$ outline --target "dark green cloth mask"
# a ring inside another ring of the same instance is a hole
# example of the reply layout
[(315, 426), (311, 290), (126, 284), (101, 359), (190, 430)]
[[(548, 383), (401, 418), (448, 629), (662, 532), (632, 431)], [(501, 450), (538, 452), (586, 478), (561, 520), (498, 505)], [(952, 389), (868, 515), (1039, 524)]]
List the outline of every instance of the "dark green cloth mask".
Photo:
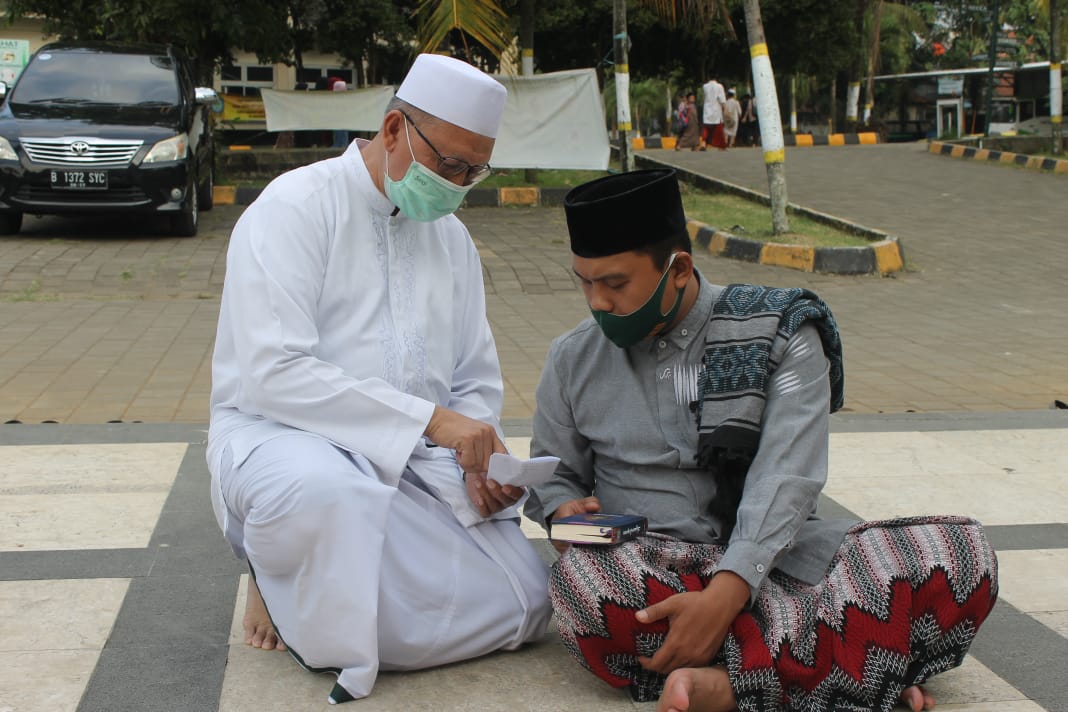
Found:
[(661, 314), (660, 305), (666, 288), (667, 278), (677, 253), (673, 253), (665, 271), (652, 295), (640, 308), (626, 315), (616, 315), (606, 311), (591, 309), (593, 317), (608, 339), (621, 348), (626, 348), (638, 343), (657, 327), (673, 322), (680, 308), (685, 288), (679, 290), (675, 303), (666, 314)]

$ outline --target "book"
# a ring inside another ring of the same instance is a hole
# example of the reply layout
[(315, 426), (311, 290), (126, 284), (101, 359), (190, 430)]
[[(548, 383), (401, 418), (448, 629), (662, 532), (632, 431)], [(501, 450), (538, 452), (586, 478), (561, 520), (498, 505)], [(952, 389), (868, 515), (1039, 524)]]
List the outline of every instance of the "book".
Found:
[(556, 457), (548, 456), (537, 457), (525, 460), (513, 456), (509, 454), (495, 453), (490, 455), (487, 477), (503, 485), (524, 486), (535, 486), (551, 480), (560, 459)]
[(635, 515), (599, 513), (584, 513), (555, 520), (550, 523), (550, 539), (557, 541), (584, 544), (617, 544), (637, 537), (645, 533), (647, 526), (647, 517)]

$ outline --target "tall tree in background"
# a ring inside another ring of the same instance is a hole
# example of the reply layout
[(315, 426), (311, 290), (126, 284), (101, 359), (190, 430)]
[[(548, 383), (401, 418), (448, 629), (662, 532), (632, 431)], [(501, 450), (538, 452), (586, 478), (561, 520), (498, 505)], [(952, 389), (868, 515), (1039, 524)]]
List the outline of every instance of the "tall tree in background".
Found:
[(621, 167), (625, 172), (633, 170), (635, 166), (630, 144), (631, 134), (628, 51), (629, 39), (627, 29), (626, 0), (614, 0), (613, 13), (613, 68), (616, 96), (617, 130), (619, 134)]
[(536, 17), (535, 12), (536, 0), (520, 0), (519, 40), (521, 59), (521, 76), (530, 76), (534, 75), (534, 37)]
[(853, 27), (857, 29), (858, 35), (852, 43), (852, 58), (850, 63), (847, 87), (845, 120), (844, 131), (855, 133), (859, 117), (859, 102), (862, 74), (865, 64), (865, 44), (863, 40), (863, 30), (868, 8), (869, 0), (855, 0), (855, 13)]
[(743, 0), (751, 59), (755, 98), (761, 135), (761, 141), (768, 178), (772, 217), (773, 234), (777, 235), (789, 232), (789, 224), (786, 212), (788, 201), (785, 168), (785, 152), (780, 111), (770, 57), (765, 39), (758, 0)]
[(304, 52), (316, 49), (317, 29), (327, 12), (326, 0), (260, 0), (257, 10), (260, 21), (249, 27), (238, 46), (242, 49), (255, 53), (258, 61), (265, 64), (282, 63), (296, 67), (298, 77), (302, 73)]
[(216, 67), (232, 61), (231, 49), (243, 47), (243, 37), (249, 34), (265, 33), (263, 26), (276, 24), (278, 18), (265, 12), (261, 0), (233, 0), (227, 3), (220, 3), (213, 0), (8, 0), (7, 11), (9, 20), (25, 16), (44, 17), (43, 32), (70, 41), (84, 41), (97, 40), (172, 44), (183, 50), (193, 60), (198, 82), (210, 84)]
[(883, 0), (874, 0), (875, 5), (871, 27), (869, 49), (867, 57), (865, 103), (863, 117), (863, 124), (869, 127), (874, 105), (874, 77), (878, 67), (881, 35)]
[(393, 0), (325, 0), (325, 11), (317, 28), (318, 47), (321, 51), (337, 54), (354, 68), (354, 83), (358, 86), (399, 81), (410, 62), (411, 47), (410, 42), (414, 35), (405, 16)]

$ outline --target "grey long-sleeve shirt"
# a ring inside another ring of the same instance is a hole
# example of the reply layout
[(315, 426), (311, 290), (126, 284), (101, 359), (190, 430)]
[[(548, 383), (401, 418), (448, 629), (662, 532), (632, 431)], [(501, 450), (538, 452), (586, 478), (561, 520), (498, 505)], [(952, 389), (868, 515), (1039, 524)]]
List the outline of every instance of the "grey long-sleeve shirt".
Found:
[[(713, 302), (723, 288), (699, 279), (700, 295), (688, 315), (668, 333), (623, 350), (611, 343), (591, 319), (553, 341), (538, 388), (531, 454), (561, 457), (554, 480), (533, 489), (523, 511), (541, 525), (565, 501), (596, 494), (604, 512), (641, 514), (648, 518), (650, 530), (693, 542), (716, 542), (722, 525), (708, 511), (716, 492), (712, 476), (696, 468), (697, 428), (691, 403), (697, 400), (697, 379), (707, 339)], [(778, 364), (769, 383), (759, 450), (750, 467), (735, 526), (719, 568), (739, 574), (751, 587), (751, 601), (774, 566), (807, 583), (819, 581), (852, 521), (822, 521), (814, 518), (818, 496), (826, 480), (828, 451), (829, 367), (816, 328), (807, 323), (790, 339), (775, 338), (770, 361)]]

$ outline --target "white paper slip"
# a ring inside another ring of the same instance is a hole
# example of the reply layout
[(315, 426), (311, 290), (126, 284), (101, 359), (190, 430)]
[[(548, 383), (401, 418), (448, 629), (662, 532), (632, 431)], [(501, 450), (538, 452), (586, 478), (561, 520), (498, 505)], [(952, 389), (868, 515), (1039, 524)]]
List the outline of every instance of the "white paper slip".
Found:
[(553, 456), (543, 456), (524, 460), (508, 454), (494, 453), (490, 455), (489, 468), (487, 477), (501, 484), (526, 487), (541, 484), (550, 480), (560, 459)]

